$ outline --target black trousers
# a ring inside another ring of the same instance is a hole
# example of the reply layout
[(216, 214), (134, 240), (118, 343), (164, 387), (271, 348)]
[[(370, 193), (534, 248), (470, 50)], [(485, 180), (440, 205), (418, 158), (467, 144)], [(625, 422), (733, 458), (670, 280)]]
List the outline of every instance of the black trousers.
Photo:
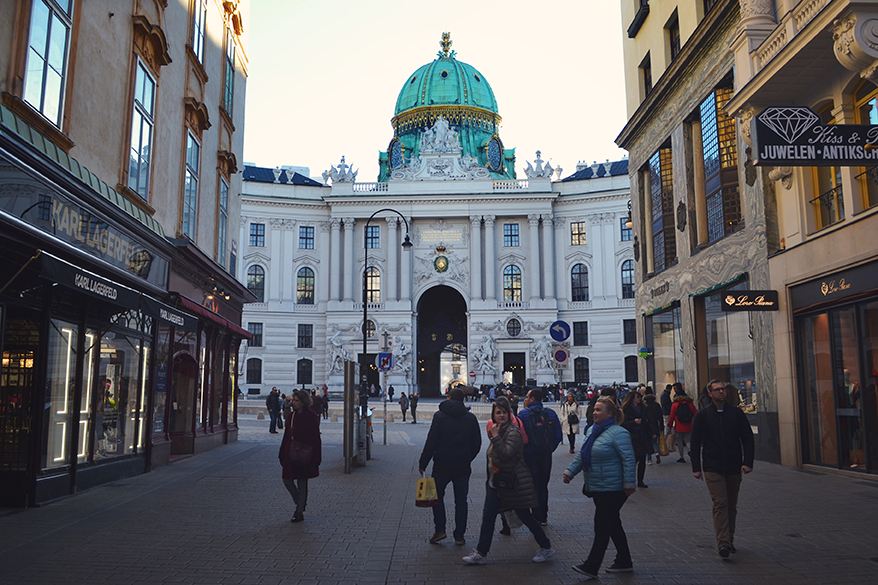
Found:
[(625, 567), (633, 565), (626, 535), (622, 526), (620, 515), (620, 511), (628, 497), (622, 490), (613, 492), (596, 492), (593, 496), (595, 511), (594, 519), (595, 535), (592, 547), (588, 558), (584, 563), (596, 574), (600, 567), (610, 540), (612, 540), (616, 549), (616, 555), (614, 564)]

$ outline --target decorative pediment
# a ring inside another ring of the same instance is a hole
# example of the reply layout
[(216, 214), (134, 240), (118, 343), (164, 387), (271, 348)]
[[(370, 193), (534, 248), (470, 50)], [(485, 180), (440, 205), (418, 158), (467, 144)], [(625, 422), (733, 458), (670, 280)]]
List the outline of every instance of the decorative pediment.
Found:
[(151, 69), (157, 72), (161, 66), (169, 65), (172, 61), (169, 50), (167, 39), (161, 27), (151, 23), (145, 15), (133, 15), (134, 41), (139, 53), (148, 63)]
[(566, 255), (565, 259), (568, 263), (577, 262), (586, 262), (592, 260), (592, 255), (578, 251)]
[(218, 165), (220, 170), (224, 175), (229, 176), (236, 174), (238, 170), (236, 157), (234, 153), (224, 150), (219, 150), (217, 153)]
[(259, 252), (256, 252), (243, 256), (243, 261), (247, 264), (256, 262), (257, 263), (264, 263), (267, 265), (270, 261), (269, 257)]
[(321, 261), (313, 255), (305, 254), (292, 258), (292, 262), (295, 264), (314, 265), (318, 265)]
[(524, 263), (526, 259), (525, 256), (514, 253), (510, 253), (505, 255), (498, 258), (499, 264), (520, 263)]
[(242, 17), (239, 8), (240, 0), (224, 0), (222, 4), (225, 12), (228, 16), (229, 22), (238, 37), (243, 33), (243, 26)]
[(200, 138), (202, 133), (211, 127), (208, 110), (206, 105), (192, 97), (184, 97), (184, 103), (185, 113), (189, 127), (195, 131)]

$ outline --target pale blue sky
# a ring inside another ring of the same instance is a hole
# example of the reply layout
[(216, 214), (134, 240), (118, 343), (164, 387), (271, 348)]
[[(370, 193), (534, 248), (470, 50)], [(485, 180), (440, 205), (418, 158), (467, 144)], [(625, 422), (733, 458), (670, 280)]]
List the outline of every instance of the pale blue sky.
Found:
[(546, 3), (449, 0), (434, 3), (379, 0), (251, 0), (246, 42), (249, 64), (245, 132), (244, 161), (265, 167), (288, 165), (310, 167), (311, 176), (317, 176), (344, 156), (359, 171), (358, 182), (376, 181), (378, 170), (378, 152), (385, 150), (392, 137), (391, 120), (399, 90), (417, 68), (435, 59), (443, 31), (449, 31), (458, 59), (477, 68), (492, 86), (503, 118), (500, 134), (506, 148), (516, 148), (518, 176), (522, 179), (525, 161), (533, 160), (537, 149), (568, 177), (578, 161), (620, 160), (626, 154), (613, 143), (625, 123), (620, 7), (615, 0), (558, 0)]

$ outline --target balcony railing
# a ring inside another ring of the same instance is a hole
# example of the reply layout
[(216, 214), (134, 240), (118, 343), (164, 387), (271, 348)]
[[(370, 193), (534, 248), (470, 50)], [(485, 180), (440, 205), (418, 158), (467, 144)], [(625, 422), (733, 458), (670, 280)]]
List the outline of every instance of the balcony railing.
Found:
[(844, 210), (842, 185), (838, 186), (816, 197), (809, 202), (814, 208), (820, 219), (818, 229), (826, 228), (843, 220), (845, 216)]

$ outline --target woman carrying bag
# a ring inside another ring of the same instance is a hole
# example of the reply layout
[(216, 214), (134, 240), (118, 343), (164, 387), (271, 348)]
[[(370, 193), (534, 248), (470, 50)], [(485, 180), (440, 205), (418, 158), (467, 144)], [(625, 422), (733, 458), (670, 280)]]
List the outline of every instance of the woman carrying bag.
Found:
[(547, 560), (555, 554), (549, 539), (529, 509), (537, 506), (537, 497), (532, 478), (523, 458), (523, 441), (520, 429), (512, 421), (511, 409), (508, 400), (497, 400), (493, 407), (492, 420), (494, 424), (488, 433), (490, 444), (487, 451), (487, 467), (488, 477), (481, 529), (477, 547), (471, 554), (463, 558), (464, 563), (472, 565), (486, 564), (486, 557), (490, 550), (497, 516), (501, 511), (513, 510), (534, 536), (540, 548), (532, 560), (539, 563)]
[(560, 408), (560, 417), (563, 434), (567, 435), (569, 443), (569, 450), (571, 454), (575, 453), (575, 445), (576, 437), (579, 432), (579, 425), (582, 414), (580, 405), (576, 400), (573, 392), (568, 392), (565, 402), (563, 402)]
[(283, 469), (282, 476), (284, 484), (296, 505), (295, 512), (291, 522), (302, 522), (307, 502), (308, 490), (308, 479), (319, 477), (319, 466), (322, 460), (321, 439), (319, 429), (319, 417), (309, 408), (312, 404), (310, 394), (303, 390), (294, 390), (292, 401), (292, 414), (288, 417), (279, 453), (279, 459)]
[(635, 492), (635, 460), (629, 432), (620, 425), (624, 417), (610, 397), (601, 397), (596, 402), (593, 413), (594, 423), (585, 434), (583, 446), (563, 475), (563, 483), (569, 483), (580, 471), (584, 472), (583, 494), (593, 498), (595, 509), (594, 521), (595, 535), (590, 553), (585, 563), (572, 567), (575, 571), (592, 579), (596, 579), (610, 539), (616, 548), (615, 562), (606, 570), (610, 573), (634, 571), (627, 539), (621, 522), (620, 511), (628, 497)]

